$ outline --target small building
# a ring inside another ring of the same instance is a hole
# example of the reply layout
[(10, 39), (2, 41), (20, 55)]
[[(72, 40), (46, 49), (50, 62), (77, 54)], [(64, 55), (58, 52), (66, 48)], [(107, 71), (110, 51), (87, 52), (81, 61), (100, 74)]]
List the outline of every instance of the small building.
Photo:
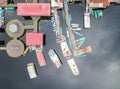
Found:
[(55, 0), (55, 2), (59, 3), (63, 3), (65, 1), (63, 0)]
[(36, 45), (40, 46), (43, 46), (43, 33), (26, 33), (26, 45), (31, 46), (38, 46)]
[(60, 8), (58, 9), (63, 8), (63, 6), (64, 0), (51, 0), (51, 7), (54, 8)]
[(4, 2), (4, 0), (0, 0), (0, 4), (3, 4)]
[(107, 8), (105, 7), (109, 6), (110, 2), (109, 4), (109, 0), (87, 0), (87, 1), (90, 5), (90, 7), (100, 7)]
[(9, 0), (0, 0), (0, 4), (7, 5), (8, 1)]
[(50, 3), (18, 3), (17, 6), (17, 15), (20, 16), (50, 16)]

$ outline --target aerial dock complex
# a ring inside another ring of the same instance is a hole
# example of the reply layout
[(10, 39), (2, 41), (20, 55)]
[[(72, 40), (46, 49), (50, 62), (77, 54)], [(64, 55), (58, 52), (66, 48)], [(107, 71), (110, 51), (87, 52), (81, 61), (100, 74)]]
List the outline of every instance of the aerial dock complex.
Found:
[[(45, 42), (44, 35), (45, 35), (39, 28), (39, 24), (43, 17), (48, 17), (50, 18), (53, 29), (51, 29), (55, 34), (56, 41), (55, 44), (59, 44), (59, 48), (63, 54), (62, 56), (66, 59), (69, 66), (72, 72), (75, 76), (79, 75), (80, 73), (74, 58), (72, 56), (80, 58), (82, 56), (86, 56), (86, 54), (92, 51), (92, 47), (91, 46), (87, 46), (83, 48), (81, 48), (85, 40), (84, 34), (81, 34), (80, 31), (83, 30), (79, 26), (79, 24), (75, 23), (72, 22), (72, 14), (69, 13), (70, 9), (69, 8), (69, 3), (73, 4), (77, 1), (82, 2), (81, 0), (51, 0), (47, 3), (43, 2), (41, 3), (37, 0), (25, 0), (25, 2), (19, 3), (14, 3), (14, 0), (10, 0), (9, 2), (6, 0), (0, 0), (0, 30), (5, 29), (5, 31), (10, 38), (12, 38), (7, 44), (6, 46), (2, 47), (0, 47), (0, 50), (6, 50), (6, 52), (10, 57), (15, 58), (21, 57), (26, 55), (28, 51), (33, 51), (36, 53), (36, 57), (38, 61), (38, 65), (41, 67), (47, 65), (44, 53), (44, 43)], [(86, 0), (85, 5), (84, 20), (84, 27), (83, 29), (89, 29), (91, 27), (90, 24), (90, 16), (92, 13), (92, 16), (96, 18), (96, 19), (102, 16), (103, 16), (103, 9), (107, 8), (110, 4), (111, 3), (120, 3), (120, 0)], [(48, 54), (50, 59), (53, 63), (56, 68), (59, 69), (64, 63), (61, 61), (64, 59), (61, 59), (57, 51), (57, 49), (51, 48), (50, 47)], [(17, 16), (22, 17), (29, 17), (31, 18), (32, 24), (25, 24), (21, 21), (16, 18), (8, 21), (6, 24), (5, 21), (7, 17), (5, 15), (6, 11), (16, 11)], [(37, 77), (37, 71), (35, 67), (34, 63), (27, 63), (27, 68), (29, 75), (31, 79)], [(61, 25), (60, 16), (58, 12), (60, 10), (63, 15), (63, 18), (66, 24), (66, 29), (63, 29)], [(24, 36), (25, 36), (25, 42), (20, 39), (20, 38)], [(31, 30), (31, 32), (27, 32), (27, 30)], [(5, 42), (1, 41), (1, 45)], [(76, 36), (77, 35), (80, 37), (76, 38)], [(64, 33), (62, 32), (66, 32), (66, 36)]]

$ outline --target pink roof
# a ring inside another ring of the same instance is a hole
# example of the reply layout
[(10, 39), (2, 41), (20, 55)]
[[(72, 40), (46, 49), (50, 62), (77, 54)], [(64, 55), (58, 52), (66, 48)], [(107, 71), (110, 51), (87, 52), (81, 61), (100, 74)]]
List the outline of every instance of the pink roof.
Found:
[(17, 6), (17, 15), (24, 16), (50, 16), (50, 3), (18, 3)]
[(33, 46), (38, 45), (42, 46), (43, 44), (43, 33), (26, 33), (26, 45)]
[(45, 66), (46, 64), (44, 57), (42, 52), (36, 54), (38, 62), (40, 66)]
[(4, 4), (4, 0), (0, 0), (1, 5), (3, 2)]

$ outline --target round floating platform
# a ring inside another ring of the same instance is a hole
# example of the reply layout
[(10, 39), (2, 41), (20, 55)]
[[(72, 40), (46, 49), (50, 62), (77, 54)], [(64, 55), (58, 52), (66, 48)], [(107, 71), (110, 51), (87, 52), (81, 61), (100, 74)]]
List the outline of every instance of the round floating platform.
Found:
[(21, 22), (18, 20), (12, 20), (8, 22), (6, 26), (6, 31), (9, 36), (13, 38), (18, 38), (24, 34), (24, 27), (22, 23), (23, 22)]
[(19, 40), (14, 39), (14, 40), (9, 41), (7, 44), (6, 48), (7, 54), (11, 57), (19, 57), (23, 54), (24, 50), (24, 44)]

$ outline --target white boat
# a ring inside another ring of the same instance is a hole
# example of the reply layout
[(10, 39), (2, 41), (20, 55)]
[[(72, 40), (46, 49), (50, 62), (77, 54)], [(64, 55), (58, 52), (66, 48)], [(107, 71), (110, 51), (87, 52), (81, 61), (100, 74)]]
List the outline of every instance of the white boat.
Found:
[(74, 28), (79, 28), (79, 24), (72, 23), (71, 26)]
[(70, 57), (71, 55), (70, 49), (69, 48), (66, 42), (61, 42), (60, 45), (62, 52), (64, 57)]
[(90, 28), (90, 14), (86, 12), (85, 14), (84, 12), (84, 28)]
[(56, 68), (59, 68), (62, 64), (62, 62), (57, 55), (54, 50), (50, 49), (48, 53), (50, 57), (51, 60)]
[(38, 76), (37, 73), (35, 66), (33, 63), (28, 63), (27, 66), (27, 68), (30, 79), (36, 78)]
[(75, 59), (71, 59), (67, 60), (68, 63), (72, 72), (75, 76), (79, 75), (79, 71), (77, 66), (74, 60)]

